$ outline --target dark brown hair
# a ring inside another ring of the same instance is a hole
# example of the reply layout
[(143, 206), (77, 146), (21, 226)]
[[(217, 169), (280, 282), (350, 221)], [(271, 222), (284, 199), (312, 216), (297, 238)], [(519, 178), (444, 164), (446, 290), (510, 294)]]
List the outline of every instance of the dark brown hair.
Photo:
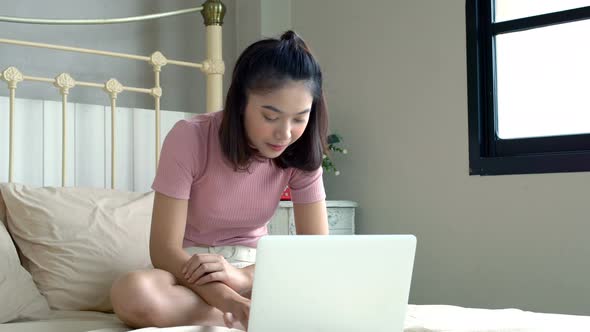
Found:
[(327, 109), (322, 86), (322, 75), (320, 67), (304, 41), (294, 31), (287, 31), (278, 39), (265, 39), (254, 43), (245, 49), (236, 62), (226, 100), (222, 123), (219, 133), (222, 150), (226, 158), (234, 165), (234, 169), (247, 169), (257, 151), (249, 146), (244, 124), (244, 115), (249, 93), (264, 93), (279, 89), (291, 82), (304, 82), (310, 89), (313, 99), (309, 120), (305, 130), (301, 137), (287, 148), (281, 155), (273, 160), (276, 165), (281, 168), (292, 167), (306, 171), (312, 171), (318, 169), (321, 165), (326, 145), (328, 122)]

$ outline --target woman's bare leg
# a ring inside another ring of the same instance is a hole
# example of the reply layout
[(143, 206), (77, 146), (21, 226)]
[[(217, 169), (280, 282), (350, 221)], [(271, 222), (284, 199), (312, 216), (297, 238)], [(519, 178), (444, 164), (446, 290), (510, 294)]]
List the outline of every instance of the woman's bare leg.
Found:
[(111, 299), (115, 313), (126, 324), (134, 328), (151, 327), (149, 326), (162, 327), (189, 325), (225, 326), (222, 312), (216, 308), (212, 307), (191, 290), (177, 283), (175, 277), (169, 272), (158, 269), (136, 271), (126, 274), (115, 281), (111, 289)]

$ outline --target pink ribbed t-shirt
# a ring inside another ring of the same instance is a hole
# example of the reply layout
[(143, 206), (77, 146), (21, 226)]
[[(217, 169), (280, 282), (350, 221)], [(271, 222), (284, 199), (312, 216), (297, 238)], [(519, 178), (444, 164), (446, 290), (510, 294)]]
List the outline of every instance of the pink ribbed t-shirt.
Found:
[(233, 167), (225, 158), (221, 149), (218, 133), (222, 118), (222, 111), (214, 113), (199, 114), (190, 119), (177, 122), (164, 140), (159, 163), (152, 189), (169, 197), (188, 200), (188, 213), (183, 246), (209, 246), (240, 245), (256, 247), (259, 238), (267, 233), (267, 223), (273, 215), (278, 205), (281, 194), (288, 185), (291, 189), (292, 203), (309, 203), (325, 200), (325, 193), (322, 178), (322, 167), (313, 172), (305, 172), (294, 168), (280, 169), (270, 159), (254, 160), (248, 171), (234, 171)]

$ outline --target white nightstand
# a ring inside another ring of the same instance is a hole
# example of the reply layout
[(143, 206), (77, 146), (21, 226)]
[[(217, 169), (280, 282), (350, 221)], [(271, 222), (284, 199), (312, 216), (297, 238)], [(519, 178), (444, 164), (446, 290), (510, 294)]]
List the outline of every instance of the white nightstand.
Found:
[[(354, 221), (355, 213), (355, 208), (359, 205), (355, 202), (349, 201), (326, 201), (328, 216), (329, 229), (331, 235), (350, 235), (355, 233), (355, 225)], [(281, 201), (276, 211), (268, 225), (268, 233), (271, 235), (292, 235), (296, 234), (294, 222), (294, 218), (293, 205), (291, 201)]]

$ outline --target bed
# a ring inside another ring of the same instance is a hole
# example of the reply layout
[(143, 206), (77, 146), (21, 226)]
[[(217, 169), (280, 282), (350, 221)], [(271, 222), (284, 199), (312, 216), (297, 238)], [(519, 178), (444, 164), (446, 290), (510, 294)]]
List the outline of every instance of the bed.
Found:
[[(148, 79), (135, 86), (123, 84), (116, 70), (104, 74), (110, 78), (103, 81), (80, 80), (76, 72), (56, 72), (48, 76), (34, 75), (34, 62), (31, 69), (4, 62), (0, 65), (0, 78), (9, 93), (0, 99), (0, 178), (0, 251), (0, 331), (126, 331), (130, 329), (113, 315), (109, 297), (109, 284), (124, 271), (151, 266), (146, 245), (149, 234), (149, 212), (153, 196), (148, 187), (157, 166), (162, 139), (177, 120), (188, 117), (190, 113), (161, 110), (161, 100), (167, 90), (162, 86), (161, 73), (172, 67), (179, 67), (196, 75), (204, 74), (206, 96), (199, 108), (210, 112), (222, 109), (222, 83), (225, 67), (222, 57), (222, 25), (226, 8), (220, 0), (209, 0), (198, 7), (140, 16), (103, 19), (26, 19), (2, 16), (0, 20), (14, 24), (28, 24), (42, 30), (42, 24), (127, 24), (181, 15), (189, 16), (204, 23), (205, 61), (193, 62), (170, 59), (161, 50), (142, 55), (46, 43), (42, 41), (9, 39), (0, 35), (0, 46), (4, 52), (10, 47), (26, 52), (30, 49), (48, 49), (50, 56), (60, 60), (65, 54), (78, 56), (119, 59), (127, 62), (124, 66), (143, 66)], [(54, 90), (58, 100), (33, 100), (18, 96), (33, 85), (43, 85)], [(148, 95), (154, 103), (149, 109), (121, 107), (117, 101), (127, 94)], [(105, 105), (90, 105), (72, 101), (69, 97), (80, 90), (98, 95), (105, 100)], [(221, 329), (203, 328), (203, 331), (217, 331)]]
[[(0, 99), (0, 174), (0, 220), (0, 327), (0, 331), (49, 331), (72, 332), (89, 331), (114, 332), (131, 330), (113, 315), (108, 295), (111, 282), (119, 275), (131, 270), (150, 267), (148, 248), (150, 210), (153, 196), (148, 187), (158, 162), (161, 140), (175, 121), (188, 115), (181, 112), (165, 112), (160, 109), (160, 101), (166, 89), (161, 86), (160, 73), (171, 65), (200, 70), (206, 78), (206, 98), (203, 107), (208, 112), (222, 109), (224, 64), (221, 51), (222, 24), (225, 7), (220, 0), (207, 0), (201, 7), (139, 17), (87, 20), (35, 20), (4, 17), (0, 19), (14, 23), (61, 24), (122, 23), (201, 12), (206, 26), (206, 59), (200, 63), (167, 59), (164, 52), (156, 51), (148, 55), (129, 54), (28, 41), (0, 38), (0, 44), (18, 47), (46, 48), (62, 52), (85, 53), (147, 63), (153, 78), (142, 87), (125, 86), (115, 78), (102, 82), (76, 81), (74, 73), (56, 73), (54, 78), (27, 75), (27, 68), (18, 68), (2, 63), (0, 79), (7, 83), (8, 97)], [(407, 310), (405, 332), (449, 331), (464, 332), (503, 331), (590, 331), (590, 317), (536, 313), (513, 309), (492, 310), (442, 305), (410, 305)], [(32, 108), (36, 103), (17, 99), (21, 84), (26, 81), (55, 86), (61, 102), (42, 102), (44, 122), (39, 126), (46, 136), (40, 147), (23, 141), (35, 127), (21, 127), (29, 122), (19, 114), (22, 108)], [(93, 89), (106, 95), (108, 104), (85, 111), (89, 116), (86, 121), (78, 121), (86, 115), (79, 115), (75, 123), (80, 132), (92, 131), (95, 116), (106, 121), (100, 131), (104, 137), (103, 142), (90, 141), (87, 148), (72, 148), (72, 139), (79, 143), (82, 138), (72, 137), (72, 116), (87, 108), (73, 106), (68, 100), (70, 91), (81, 87)], [(153, 109), (134, 111), (131, 121), (117, 104), (117, 97), (123, 93), (147, 94), (153, 98)], [(193, 327), (148, 328), (137, 331), (212, 332), (235, 331), (221, 327)], [(95, 168), (93, 157), (98, 143), (104, 155), (100, 161), (101, 178), (93, 183), (95, 173), (78, 170), (86, 163)], [(19, 160), (19, 151), (41, 151), (51, 157), (35, 162)], [(136, 133), (134, 141), (117, 130), (126, 120), (134, 125), (122, 127), (149, 133), (149, 139)], [(133, 146), (134, 163), (125, 158), (130, 140), (140, 143)], [(130, 170), (126, 167), (133, 164), (150, 165), (151, 172), (145, 172), (142, 167)], [(149, 153), (151, 157), (142, 157), (136, 150)], [(39, 183), (37, 173), (42, 175), (43, 181)], [(22, 172), (32, 167), (37, 171)], [(71, 151), (79, 151), (73, 159)], [(88, 158), (77, 160), (79, 154)], [(130, 176), (134, 185), (128, 186)]]

